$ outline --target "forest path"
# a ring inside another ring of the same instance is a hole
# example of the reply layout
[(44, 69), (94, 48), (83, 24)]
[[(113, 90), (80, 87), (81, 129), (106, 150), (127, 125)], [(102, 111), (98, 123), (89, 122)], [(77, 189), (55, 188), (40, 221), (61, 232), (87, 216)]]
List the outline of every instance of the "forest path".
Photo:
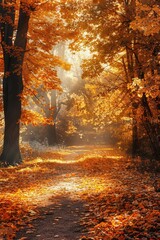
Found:
[(86, 213), (85, 205), (87, 205), (87, 201), (85, 199), (86, 194), (90, 193), (91, 194), (100, 192), (104, 190), (105, 180), (102, 176), (100, 177), (90, 173), (87, 173), (87, 165), (83, 165), (87, 157), (94, 158), (102, 158), (102, 151), (107, 151), (108, 155), (113, 156), (115, 153), (113, 149), (108, 147), (108, 148), (103, 146), (99, 147), (93, 146), (74, 146), (63, 149), (58, 150), (62, 155), (61, 159), (57, 160), (55, 159), (56, 165), (55, 167), (56, 171), (47, 187), (45, 194), (39, 195), (36, 200), (37, 204), (43, 206), (38, 209), (39, 213), (39, 217), (32, 222), (32, 226), (26, 227), (22, 231), (18, 232), (16, 236), (16, 240), (20, 239), (33, 240), (37, 239), (40, 240), (50, 240), (54, 239), (63, 240), (77, 240), (82, 238), (83, 234), (87, 235), (87, 231), (84, 225), (82, 220)]
[(21, 166), (0, 169), (0, 186), (1, 190), (0, 201), (0, 240), (12, 239), (17, 240), (50, 240), (54, 239), (63, 240), (77, 240), (81, 239), (90, 240), (107, 240), (120, 239), (124, 240), (133, 239), (151, 239), (155, 240), (160, 239), (159, 222), (158, 218), (160, 217), (159, 206), (160, 193), (155, 191), (152, 178), (148, 172), (141, 173), (135, 168), (135, 164), (130, 159), (117, 149), (108, 146), (73, 146), (62, 149), (48, 148), (40, 148), (37, 150), (22, 148), (24, 155), (24, 162)]
[(54, 239), (63, 240), (77, 240), (81, 237), (83, 232), (85, 229), (81, 226), (80, 221), (80, 216), (81, 216), (84, 209), (83, 205), (83, 201), (77, 199), (77, 200), (70, 199), (70, 198), (65, 195), (62, 197), (55, 197), (52, 204), (48, 206), (39, 209), (39, 217), (32, 222), (32, 226), (27, 227), (20, 231), (16, 236), (16, 240), (19, 239), (34, 240), (38, 239), (43, 240), (50, 240)]

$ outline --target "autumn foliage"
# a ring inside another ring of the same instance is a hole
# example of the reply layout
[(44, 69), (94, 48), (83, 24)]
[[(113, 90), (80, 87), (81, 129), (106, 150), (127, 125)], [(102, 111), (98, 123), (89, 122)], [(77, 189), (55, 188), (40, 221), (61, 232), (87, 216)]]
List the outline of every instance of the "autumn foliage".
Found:
[[(158, 0), (109, 0), (89, 0), (85, 1), (77, 0), (57, 0), (53, 1), (35, 0), (0, 0), (0, 43), (0, 143), (1, 147), (0, 166), (0, 239), (33, 239), (42, 235), (38, 234), (35, 225), (39, 226), (41, 218), (48, 224), (48, 214), (52, 218), (53, 213), (54, 225), (59, 229), (65, 223), (65, 218), (61, 217), (54, 219), (54, 211), (61, 214), (66, 207), (66, 201), (72, 205), (74, 214), (81, 213), (77, 222), (79, 229), (76, 236), (83, 240), (122, 240), (137, 239), (156, 240), (160, 238), (159, 228), (159, 194), (160, 190), (159, 177), (160, 143), (160, 4)], [(67, 228), (52, 237), (63, 239), (65, 234), (73, 234), (75, 224), (71, 225), (72, 233)], [(66, 214), (72, 219), (71, 213), (66, 209)], [(75, 204), (82, 207), (77, 210)], [(51, 203), (55, 206), (52, 210)], [(56, 211), (57, 206), (62, 206)]]

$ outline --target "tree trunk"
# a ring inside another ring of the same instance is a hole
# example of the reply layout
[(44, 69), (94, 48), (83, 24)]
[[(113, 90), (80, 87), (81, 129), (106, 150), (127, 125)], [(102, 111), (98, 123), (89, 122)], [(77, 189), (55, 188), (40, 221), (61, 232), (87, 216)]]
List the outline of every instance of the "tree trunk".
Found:
[[(46, 125), (45, 128), (45, 138), (47, 138), (48, 144), (49, 146), (53, 146), (57, 145), (57, 141), (56, 124), (56, 119), (58, 112), (57, 113), (56, 96), (56, 91), (54, 90), (52, 90), (50, 94), (50, 98), (47, 94), (48, 93), (44, 93), (44, 97), (46, 105), (45, 112), (46, 117), (48, 118), (52, 117), (54, 122), (54, 124), (52, 125)], [(49, 105), (52, 110), (50, 112), (49, 107)]]
[(3, 5), (1, 0), (0, 12), (2, 15), (2, 17), (8, 19), (8, 21), (1, 23), (1, 36), (2, 40), (1, 42), (3, 51), (4, 63), (3, 93), (4, 118), (5, 122), (4, 135), (3, 151), (0, 157), (0, 161), (5, 165), (14, 165), (19, 163), (22, 161), (20, 152), (19, 143), (19, 139), (20, 125), (19, 121), (21, 116), (21, 102), (20, 95), (22, 92), (23, 87), (22, 76), (22, 70), (24, 55), (26, 49), (27, 37), (28, 25), (30, 17), (31, 6), (28, 5), (22, 2), (20, 3), (19, 18), (18, 25), (15, 38), (14, 35), (15, 7), (15, 0), (14, 0), (7, 4)]
[(48, 126), (47, 130), (48, 132), (47, 133), (48, 145), (51, 146), (57, 145), (57, 138), (56, 129), (56, 125), (55, 124), (53, 125), (48, 125), (47, 128)]
[(20, 94), (22, 93), (22, 77), (20, 76), (11, 76), (6, 78), (4, 76), (3, 83), (3, 92), (4, 110), (5, 124), (4, 135), (4, 139), (3, 150), (0, 159), (5, 165), (14, 165), (19, 163), (22, 161), (19, 146), (19, 135), (20, 125), (19, 121), (21, 114), (21, 103), (19, 95)]
[(138, 130), (138, 125), (136, 117), (137, 113), (138, 103), (132, 103), (132, 116), (133, 114), (132, 119), (132, 157), (134, 158), (138, 155), (139, 149), (139, 145)]
[(58, 113), (57, 110), (57, 104), (56, 97), (57, 99), (56, 92), (54, 89), (51, 93), (51, 107), (55, 108), (54, 109), (53, 116), (54, 125), (48, 125), (48, 144), (51, 146), (57, 145), (57, 140), (56, 125), (56, 118)]
[(152, 113), (149, 106), (146, 95), (144, 94), (143, 93), (142, 100), (142, 105), (144, 109), (143, 119), (143, 124), (144, 126), (150, 141), (150, 145), (153, 152), (154, 158), (158, 160), (160, 159), (160, 148), (158, 138), (158, 130), (157, 132), (154, 125), (154, 121), (152, 121), (153, 118)]

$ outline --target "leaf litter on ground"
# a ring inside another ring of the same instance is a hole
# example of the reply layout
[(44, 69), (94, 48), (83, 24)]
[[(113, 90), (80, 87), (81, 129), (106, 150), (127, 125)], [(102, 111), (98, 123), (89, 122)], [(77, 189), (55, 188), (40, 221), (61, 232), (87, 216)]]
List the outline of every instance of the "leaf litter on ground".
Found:
[[(40, 216), (38, 209), (54, 199), (56, 195), (62, 195), (69, 194), (74, 199), (82, 199), (86, 202), (85, 206), (85, 210), (81, 219), (81, 225), (87, 227), (88, 231), (87, 235), (82, 234), (82, 239), (108, 240), (143, 239), (155, 240), (160, 239), (160, 208), (160, 193), (155, 191), (152, 179), (149, 172), (138, 172), (130, 158), (111, 148), (104, 146), (82, 146), (80, 151), (77, 147), (58, 150), (49, 148), (44, 151), (45, 152), (23, 147), (25, 158), (23, 164), (15, 167), (4, 168), (0, 168), (0, 186), (1, 190), (0, 201), (0, 239), (14, 239), (16, 232), (28, 225), (32, 232), (32, 221)], [(51, 208), (51, 213), (47, 212), (46, 214), (50, 214), (55, 211)]]

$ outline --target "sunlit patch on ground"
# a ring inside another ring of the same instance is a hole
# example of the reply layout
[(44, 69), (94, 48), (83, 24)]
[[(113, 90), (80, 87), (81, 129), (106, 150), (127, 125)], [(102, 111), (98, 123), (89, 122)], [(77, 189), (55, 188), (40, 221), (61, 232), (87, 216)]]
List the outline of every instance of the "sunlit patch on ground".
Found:
[[(0, 186), (1, 190), (0, 201), (0, 223), (2, 223), (0, 229), (0, 238), (5, 230), (7, 235), (9, 231), (13, 233), (10, 239), (18, 229), (26, 222), (36, 218), (37, 214), (37, 208), (44, 206), (50, 205), (57, 196), (70, 198), (72, 200), (83, 199), (88, 205), (90, 214), (86, 216), (85, 222), (94, 224), (94, 229), (90, 235), (100, 236), (95, 239), (102, 239), (109, 236), (120, 237), (124, 235), (124, 229), (133, 228), (135, 224), (137, 228), (141, 228), (139, 222), (146, 222), (152, 226), (154, 225), (158, 215), (157, 204), (158, 195), (156, 195), (152, 186), (150, 178), (146, 173), (144, 176), (134, 171), (129, 171), (127, 167), (130, 161), (124, 157), (122, 153), (116, 151), (112, 148), (91, 146), (87, 147), (78, 147), (75, 146), (53, 152), (47, 149), (47, 152), (30, 152), (23, 164), (19, 166), (0, 169)], [(152, 200), (154, 197), (154, 205)], [(103, 236), (100, 235), (103, 231)]]
[(74, 193), (78, 193), (79, 195), (88, 194), (98, 193), (105, 192), (103, 191), (112, 186), (113, 188), (113, 186), (112, 182), (108, 182), (106, 183), (105, 179), (104, 179), (100, 177), (89, 177), (85, 176), (81, 179), (78, 178), (80, 177), (71, 177), (64, 179), (57, 184), (51, 187), (50, 186), (50, 190), (55, 191), (53, 192), (61, 191), (67, 194), (71, 193), (71, 198)]
[(107, 156), (111, 159), (117, 159), (117, 160), (122, 158), (124, 156), (109, 156), (111, 155)]

